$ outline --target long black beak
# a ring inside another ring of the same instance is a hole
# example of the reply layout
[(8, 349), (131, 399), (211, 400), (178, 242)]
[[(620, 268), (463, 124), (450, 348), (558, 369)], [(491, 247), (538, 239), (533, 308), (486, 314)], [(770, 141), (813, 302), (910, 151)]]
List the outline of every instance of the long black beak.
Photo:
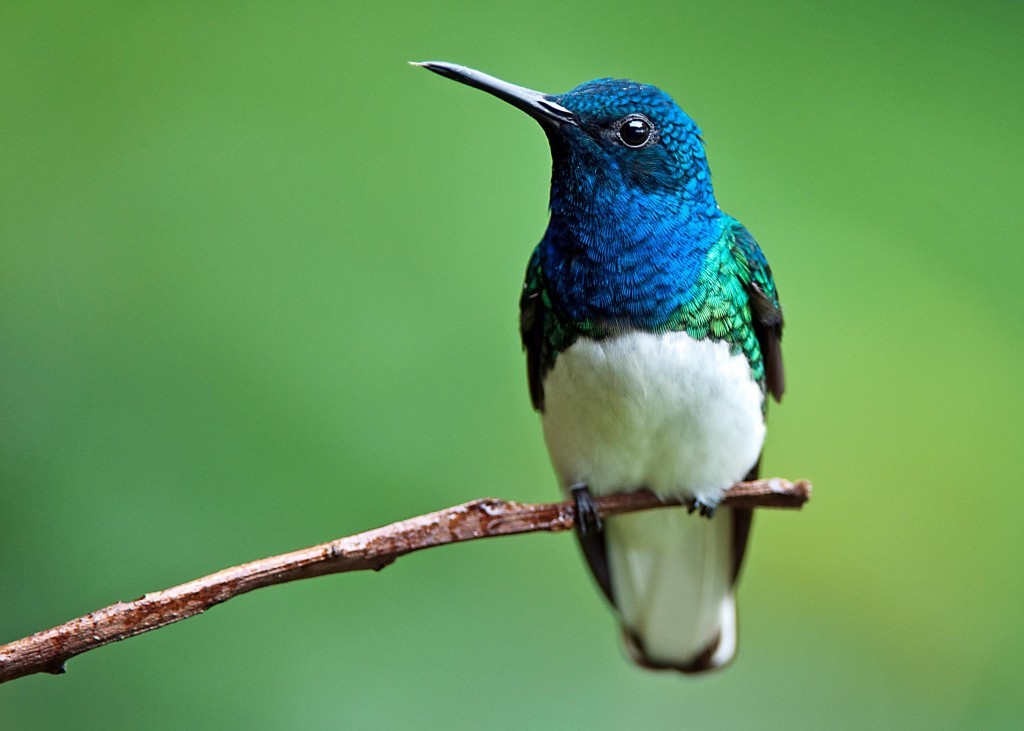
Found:
[(445, 62), (427, 61), (429, 62), (410, 62), (414, 65), (423, 67), (445, 77), (487, 92), (507, 102), (525, 112), (542, 124), (558, 126), (565, 124), (575, 124), (575, 117), (572, 112), (552, 100), (545, 94), (509, 83), (470, 68)]

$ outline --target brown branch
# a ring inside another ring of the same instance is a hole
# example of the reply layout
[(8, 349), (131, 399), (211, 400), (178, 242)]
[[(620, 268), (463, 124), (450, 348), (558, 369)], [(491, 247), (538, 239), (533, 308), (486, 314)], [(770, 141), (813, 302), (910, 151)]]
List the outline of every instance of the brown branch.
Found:
[[(399, 557), (425, 548), (488, 537), (542, 531), (564, 531), (574, 527), (573, 502), (528, 504), (488, 498), (478, 500), (300, 550), (243, 564), (161, 591), (150, 593), (134, 601), (117, 603), (61, 625), (0, 646), (0, 683), (39, 672), (63, 673), (65, 661), (81, 653), (191, 617), (234, 597), (265, 586), (326, 574), (383, 568)], [(799, 508), (810, 498), (811, 484), (774, 479), (738, 483), (726, 493), (723, 506)], [(595, 501), (602, 516), (688, 503), (684, 501), (663, 501), (647, 491), (601, 497)]]

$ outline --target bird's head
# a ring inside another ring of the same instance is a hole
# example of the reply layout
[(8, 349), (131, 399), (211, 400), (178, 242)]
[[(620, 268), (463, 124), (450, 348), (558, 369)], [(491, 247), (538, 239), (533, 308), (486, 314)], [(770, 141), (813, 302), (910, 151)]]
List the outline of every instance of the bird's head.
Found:
[(426, 62), (418, 64), (436, 73), (487, 92), (526, 112), (540, 123), (548, 135), (553, 154), (553, 202), (560, 186), (566, 194), (590, 196), (627, 196), (633, 199), (655, 199), (662, 210), (675, 208), (673, 201), (692, 215), (714, 215), (716, 209), (700, 129), (669, 95), (657, 88), (627, 80), (603, 79), (591, 80), (565, 93), (548, 95), (508, 83), (469, 68), (443, 62)]

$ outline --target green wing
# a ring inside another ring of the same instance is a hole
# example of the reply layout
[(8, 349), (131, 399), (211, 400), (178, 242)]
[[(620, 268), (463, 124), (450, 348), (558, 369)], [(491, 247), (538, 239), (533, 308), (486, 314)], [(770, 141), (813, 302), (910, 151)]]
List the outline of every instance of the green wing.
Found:
[(779, 402), (785, 389), (785, 380), (781, 349), (782, 330), (784, 322), (777, 291), (770, 268), (759, 246), (746, 228), (736, 221), (730, 228), (732, 239), (732, 252), (739, 265), (739, 278), (748, 296), (752, 327), (760, 347), (767, 390)]
[(543, 378), (554, 365), (557, 354), (570, 347), (579, 336), (603, 337), (604, 333), (601, 328), (588, 321), (572, 324), (568, 324), (555, 314), (546, 287), (541, 264), (539, 245), (533, 252), (527, 269), (520, 302), (520, 334), (526, 355), (529, 387), (532, 404), (537, 411), (544, 411)]

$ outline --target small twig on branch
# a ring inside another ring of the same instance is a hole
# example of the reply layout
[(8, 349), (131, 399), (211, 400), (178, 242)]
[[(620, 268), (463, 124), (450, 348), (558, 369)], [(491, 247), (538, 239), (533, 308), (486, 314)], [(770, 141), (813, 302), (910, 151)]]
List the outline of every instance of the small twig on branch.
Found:
[[(239, 565), (129, 602), (120, 602), (28, 637), (0, 646), (0, 683), (39, 672), (62, 674), (67, 660), (81, 653), (191, 617), (231, 598), (262, 587), (320, 575), (370, 569), (379, 570), (408, 553), (435, 546), (495, 536), (542, 531), (564, 531), (574, 527), (573, 502), (527, 504), (488, 498), (474, 501), (312, 547)], [(722, 506), (799, 508), (810, 498), (810, 483), (770, 479), (735, 484), (726, 494)], [(663, 501), (647, 491), (598, 498), (595, 503), (604, 516), (674, 505), (687, 505), (688, 501)]]

